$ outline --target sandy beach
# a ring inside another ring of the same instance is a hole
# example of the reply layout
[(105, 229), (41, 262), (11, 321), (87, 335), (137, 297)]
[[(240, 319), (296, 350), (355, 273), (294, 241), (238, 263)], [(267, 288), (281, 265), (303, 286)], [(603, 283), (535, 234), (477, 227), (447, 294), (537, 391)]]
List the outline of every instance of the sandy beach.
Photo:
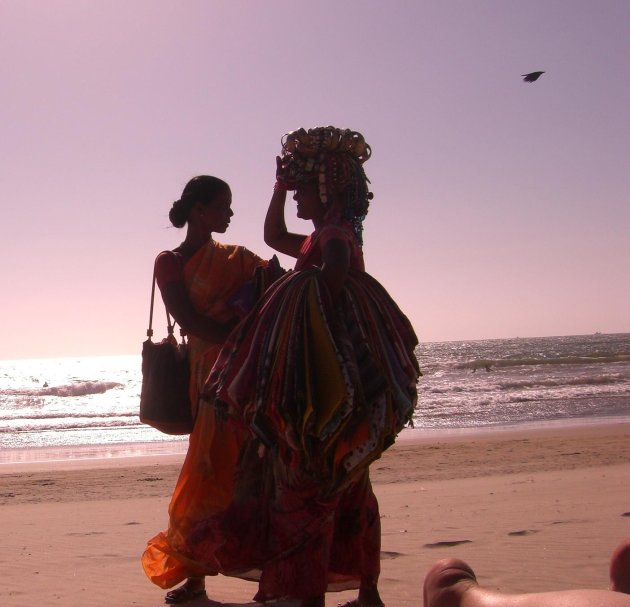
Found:
[[(382, 560), (381, 593), (386, 604), (392, 607), (420, 606), (424, 572), (435, 560), (448, 556), (462, 557), (473, 566), (481, 583), (506, 592), (541, 591), (564, 588), (607, 588), (607, 561), (614, 547), (630, 533), (630, 424), (460, 434), (437, 438), (409, 433), (372, 466), (372, 477), (382, 515)], [(148, 583), (138, 561), (147, 539), (166, 526), (168, 501), (183, 457), (182, 453), (141, 457), (0, 464), (0, 494), (2, 541), (0, 563), (7, 574), (0, 590), (0, 598), (5, 607), (62, 605), (151, 607), (163, 604), (164, 591)], [(243, 606), (253, 604), (254, 584), (219, 576), (207, 580), (209, 600), (200, 600), (188, 605)], [(327, 595), (326, 606), (330, 607), (355, 596), (350, 592)]]

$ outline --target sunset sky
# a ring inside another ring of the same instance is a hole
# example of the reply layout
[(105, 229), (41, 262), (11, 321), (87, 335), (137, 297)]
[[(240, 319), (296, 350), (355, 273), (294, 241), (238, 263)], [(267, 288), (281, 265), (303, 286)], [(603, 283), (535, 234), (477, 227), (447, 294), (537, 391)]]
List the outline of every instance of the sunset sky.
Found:
[[(169, 226), (168, 211), (190, 176), (213, 173), (231, 183), (235, 216), (222, 241), (243, 244), (266, 258), (273, 253), (262, 241), (262, 223), (271, 193), (282, 134), (298, 128), (332, 124), (363, 132), (374, 153), (365, 166), (375, 197), (364, 225), (366, 269), (382, 282), (413, 322), (421, 342), (630, 331), (630, 3), (626, 0), (450, 1), (142, 0), (0, 0), (0, 198), (4, 217), (0, 226), (2, 359), (139, 353), (147, 325), (153, 259), (159, 251), (179, 245), (185, 233)], [(311, 226), (294, 218), (294, 205), (289, 203), (289, 228), (307, 233)], [(523, 83), (521, 74), (537, 70), (547, 72), (534, 84)]]

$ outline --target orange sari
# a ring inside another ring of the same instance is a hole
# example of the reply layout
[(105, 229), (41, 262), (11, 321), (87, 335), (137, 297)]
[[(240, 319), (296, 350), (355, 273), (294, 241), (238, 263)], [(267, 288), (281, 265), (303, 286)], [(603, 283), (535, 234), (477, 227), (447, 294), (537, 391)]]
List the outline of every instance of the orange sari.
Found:
[[(228, 428), (216, 417), (214, 407), (197, 407), (200, 392), (223, 344), (210, 343), (194, 336), (189, 336), (190, 390), (191, 402), (197, 416), (188, 451), (177, 485), (169, 506), (169, 528), (150, 540), (141, 560), (145, 572), (152, 582), (163, 588), (169, 588), (190, 576), (211, 574), (206, 567), (202, 573), (186, 555), (184, 543), (193, 521), (199, 520), (199, 514), (224, 510), (233, 493), (233, 473), (243, 439), (243, 433), (240, 429)], [(233, 245), (225, 245), (212, 241), (188, 259), (183, 269), (185, 285), (193, 305), (198, 312), (224, 324), (237, 319), (239, 315), (230, 305), (230, 300), (242, 286), (253, 278), (256, 268), (267, 263), (244, 247)], [(195, 496), (194, 503), (186, 496)]]

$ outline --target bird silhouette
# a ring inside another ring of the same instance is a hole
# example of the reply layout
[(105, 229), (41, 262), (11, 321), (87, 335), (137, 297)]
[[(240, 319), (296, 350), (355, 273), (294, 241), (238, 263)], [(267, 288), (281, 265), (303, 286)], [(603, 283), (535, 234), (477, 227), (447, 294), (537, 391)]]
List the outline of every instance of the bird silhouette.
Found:
[(541, 75), (545, 73), (544, 71), (536, 71), (527, 74), (523, 74), (523, 81), (531, 83), (531, 82), (535, 82)]

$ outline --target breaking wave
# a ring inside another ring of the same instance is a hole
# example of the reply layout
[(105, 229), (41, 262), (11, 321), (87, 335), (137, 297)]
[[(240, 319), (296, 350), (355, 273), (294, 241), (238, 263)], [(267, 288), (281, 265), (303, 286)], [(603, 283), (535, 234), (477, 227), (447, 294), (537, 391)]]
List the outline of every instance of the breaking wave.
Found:
[(520, 358), (498, 359), (477, 359), (454, 365), (458, 369), (487, 369), (505, 367), (546, 365), (586, 365), (602, 363), (630, 362), (630, 354), (624, 353), (619, 354), (595, 356), (573, 356), (553, 358)]
[(517, 380), (501, 382), (498, 384), (501, 389), (506, 390), (529, 388), (550, 387), (575, 386), (604, 385), (611, 385), (625, 383), (627, 382), (623, 377), (612, 375), (604, 375), (600, 376), (593, 376), (566, 378), (529, 380)]
[(83, 381), (70, 384), (55, 386), (49, 386), (45, 385), (39, 388), (20, 390), (14, 390), (10, 389), (2, 390), (1, 393), (12, 396), (41, 397), (45, 396), (68, 397), (74, 397), (85, 396), (104, 393), (111, 389), (122, 388), (123, 384), (117, 382), (97, 381)]

